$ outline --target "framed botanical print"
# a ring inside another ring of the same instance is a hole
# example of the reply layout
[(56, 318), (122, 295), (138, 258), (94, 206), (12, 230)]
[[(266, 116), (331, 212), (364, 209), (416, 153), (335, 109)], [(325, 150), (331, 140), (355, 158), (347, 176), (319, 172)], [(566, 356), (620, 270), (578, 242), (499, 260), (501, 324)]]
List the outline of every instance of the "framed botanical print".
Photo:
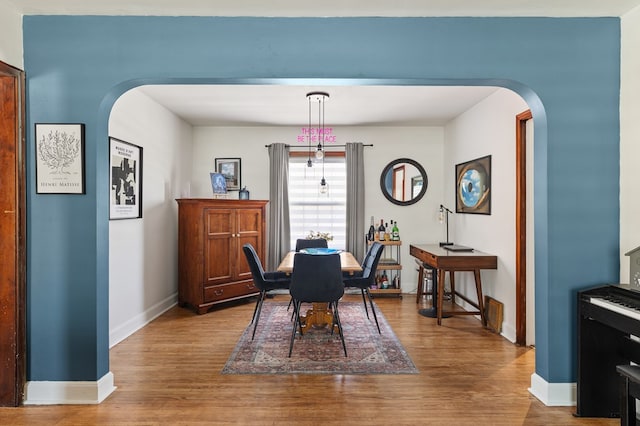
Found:
[(35, 123), (36, 194), (85, 194), (85, 170), (84, 151), (85, 147), (84, 124)]
[(491, 155), (455, 165), (456, 177), (456, 213), (491, 214)]
[(143, 151), (142, 147), (111, 137), (110, 138), (110, 152), (109, 156), (110, 160), (110, 219), (129, 219), (142, 217), (142, 167)]
[(215, 171), (222, 174), (225, 178), (226, 182), (226, 189), (231, 191), (240, 190), (241, 186), (241, 158), (215, 158)]

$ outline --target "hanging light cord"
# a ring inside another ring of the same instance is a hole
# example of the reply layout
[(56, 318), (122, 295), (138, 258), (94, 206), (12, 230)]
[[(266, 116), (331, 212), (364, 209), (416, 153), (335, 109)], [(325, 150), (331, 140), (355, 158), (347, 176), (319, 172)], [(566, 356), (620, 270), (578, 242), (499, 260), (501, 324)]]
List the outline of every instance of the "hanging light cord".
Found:
[(311, 128), (311, 100), (309, 96), (308, 98), (308, 122), (309, 122), (307, 131), (308, 149), (308, 156), (307, 167), (312, 167), (311, 152), (311, 136), (310, 132)]
[(324, 153), (325, 137), (325, 103), (326, 99), (323, 95), (322, 102), (322, 132), (321, 136), (322, 140), (323, 153)]
[(321, 138), (323, 155), (322, 160), (322, 180), (326, 186), (325, 175), (325, 153), (324, 149), (325, 133), (325, 108), (324, 110), (325, 102), (325, 97), (323, 96), (318, 98), (319, 100), (318, 111), (319, 109), (319, 128), (320, 126), (320, 109), (322, 109), (322, 132), (318, 131), (320, 133), (319, 136)]
[[(324, 107), (323, 97), (320, 95), (318, 95), (318, 131), (317, 129), (318, 135), (318, 149), (324, 152), (323, 147), (324, 149), (324, 139), (323, 135), (324, 131), (323, 127), (324, 127), (323, 123)], [(320, 132), (322, 128), (322, 133)], [(324, 164), (324, 159), (323, 162)]]

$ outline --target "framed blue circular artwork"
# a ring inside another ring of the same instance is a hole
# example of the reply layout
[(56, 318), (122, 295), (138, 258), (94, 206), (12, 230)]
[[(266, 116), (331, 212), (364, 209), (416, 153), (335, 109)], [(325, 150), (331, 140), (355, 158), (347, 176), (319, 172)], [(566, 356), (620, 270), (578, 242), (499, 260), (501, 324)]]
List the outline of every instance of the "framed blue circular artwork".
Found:
[(456, 213), (491, 214), (491, 155), (455, 165), (456, 167)]

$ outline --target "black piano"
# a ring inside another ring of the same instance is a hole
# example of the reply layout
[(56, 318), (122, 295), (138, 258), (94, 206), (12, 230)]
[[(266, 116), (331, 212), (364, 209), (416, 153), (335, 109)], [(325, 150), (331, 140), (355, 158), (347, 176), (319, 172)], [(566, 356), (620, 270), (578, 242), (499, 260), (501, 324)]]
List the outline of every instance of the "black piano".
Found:
[(616, 370), (617, 365), (628, 364), (632, 361), (640, 364), (640, 291), (633, 290), (626, 284), (601, 286), (578, 292), (578, 358), (577, 403), (576, 417), (620, 417), (620, 401), (619, 388), (621, 379)]

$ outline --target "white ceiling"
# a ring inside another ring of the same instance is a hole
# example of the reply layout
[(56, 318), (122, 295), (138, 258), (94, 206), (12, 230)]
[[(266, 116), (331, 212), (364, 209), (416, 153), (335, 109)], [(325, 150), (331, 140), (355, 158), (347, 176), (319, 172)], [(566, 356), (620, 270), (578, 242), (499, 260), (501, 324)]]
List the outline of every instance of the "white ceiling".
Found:
[[(326, 123), (331, 126), (346, 125), (441, 125), (463, 112), (497, 89), (488, 87), (419, 87), (397, 86), (348, 86), (320, 87), (255, 85), (177, 86), (149, 86), (139, 89), (194, 125), (302, 125), (308, 121), (306, 93), (315, 90), (329, 91), (330, 98), (326, 106)], [(361, 0), (102, 0), (0, 0), (24, 14), (202, 16), (270, 16), (274, 17), (313, 16), (541, 16), (566, 17), (621, 16), (640, 5), (640, 0)]]
[[(165, 85), (161, 86), (145, 86), (139, 89), (191, 124), (198, 126), (301, 126), (308, 123), (309, 111), (306, 93), (319, 90), (325, 91), (331, 96), (325, 103), (325, 124), (332, 126), (356, 126), (443, 125), (498, 89), (494, 87), (436, 87), (414, 86), (341, 86), (325, 87), (266, 85)], [(317, 123), (316, 107), (311, 121)]]
[(201, 0), (4, 0), (0, 2), (9, 3), (22, 14), (71, 14), (94, 15), (156, 15), (179, 16), (387, 16), (554, 16), (558, 17), (577, 16), (622, 16), (640, 4), (640, 0), (393, 0)]

